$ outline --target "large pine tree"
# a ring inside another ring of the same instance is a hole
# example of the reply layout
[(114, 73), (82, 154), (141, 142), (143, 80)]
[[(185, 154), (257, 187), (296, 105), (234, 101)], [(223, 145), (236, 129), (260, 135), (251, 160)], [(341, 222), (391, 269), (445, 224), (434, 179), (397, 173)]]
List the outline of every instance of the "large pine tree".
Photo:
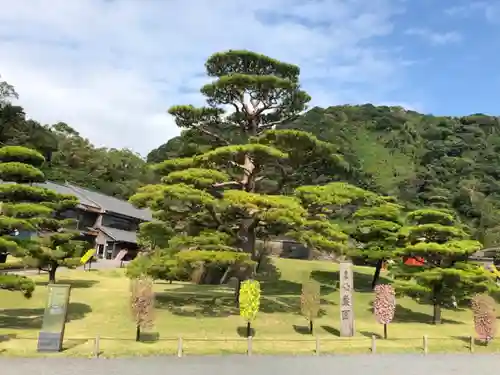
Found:
[[(167, 160), (156, 166), (156, 171), (164, 176), (161, 184), (145, 186), (131, 199), (137, 206), (149, 206), (155, 213), (156, 218), (173, 229), (178, 235), (169, 241), (169, 249), (152, 257), (165, 266), (178, 268), (178, 264), (203, 264), (207, 281), (222, 281), (232, 272), (239, 278), (237, 270), (248, 269), (251, 263), (258, 263), (262, 256), (255, 241), (286, 232), (298, 238), (298, 228), (305, 228), (299, 239), (304, 243), (327, 246), (329, 250), (340, 250), (331, 242), (344, 241), (346, 236), (339, 232), (339, 228), (321, 215), (313, 219), (299, 197), (290, 194), (300, 185), (328, 182), (328, 176), (344, 176), (348, 167), (332, 144), (320, 141), (309, 133), (292, 130), (275, 130), (275, 126), (294, 119), (305, 110), (310, 98), (299, 86), (299, 67), (248, 51), (228, 51), (212, 55), (205, 64), (207, 74), (215, 80), (202, 87), (201, 92), (206, 98), (207, 106), (199, 108), (188, 105), (174, 106), (169, 111), (179, 127), (209, 137), (216, 148), (187, 158)], [(160, 264), (155, 268), (148, 262), (139, 259), (136, 264), (149, 264), (157, 275)], [(173, 274), (162, 268), (163, 275)]]

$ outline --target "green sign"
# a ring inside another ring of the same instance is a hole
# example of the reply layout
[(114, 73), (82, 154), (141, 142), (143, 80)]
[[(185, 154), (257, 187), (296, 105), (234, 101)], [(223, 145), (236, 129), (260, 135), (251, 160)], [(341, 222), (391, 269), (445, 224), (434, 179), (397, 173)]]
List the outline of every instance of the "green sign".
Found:
[(53, 352), (62, 350), (62, 346), (69, 302), (71, 286), (69, 285), (55, 284), (48, 284), (48, 291), (47, 302), (44, 314), (42, 328), (39, 334), (38, 343), (38, 351)]

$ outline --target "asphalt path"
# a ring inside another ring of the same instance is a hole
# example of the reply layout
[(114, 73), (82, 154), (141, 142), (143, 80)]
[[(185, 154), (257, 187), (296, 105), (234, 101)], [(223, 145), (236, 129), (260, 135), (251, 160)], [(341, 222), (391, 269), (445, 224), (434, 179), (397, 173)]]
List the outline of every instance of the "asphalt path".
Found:
[(495, 372), (500, 362), (500, 355), (459, 354), (437, 355), (368, 355), (303, 357), (275, 356), (192, 356), (180, 358), (172, 357), (127, 358), (105, 359), (47, 358), (22, 359), (18, 358), (0, 358), (0, 375), (17, 375), (21, 374), (38, 375), (159, 375), (169, 374), (182, 375), (319, 375), (327, 374), (408, 375), (489, 375)]

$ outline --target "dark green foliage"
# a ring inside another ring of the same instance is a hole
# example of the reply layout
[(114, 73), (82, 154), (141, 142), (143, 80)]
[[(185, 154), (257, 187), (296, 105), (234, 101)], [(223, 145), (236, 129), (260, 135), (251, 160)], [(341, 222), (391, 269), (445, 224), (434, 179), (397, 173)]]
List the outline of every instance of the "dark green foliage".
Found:
[(5, 274), (0, 274), (0, 289), (12, 291), (20, 291), (27, 298), (31, 298), (33, 292), (35, 288), (35, 284), (32, 280), (27, 277), (15, 275)]

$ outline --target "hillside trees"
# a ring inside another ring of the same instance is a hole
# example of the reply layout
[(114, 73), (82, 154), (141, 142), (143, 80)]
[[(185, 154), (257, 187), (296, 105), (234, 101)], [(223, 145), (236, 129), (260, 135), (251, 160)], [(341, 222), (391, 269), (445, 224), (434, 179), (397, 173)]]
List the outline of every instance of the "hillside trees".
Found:
[[(227, 275), (228, 266), (234, 270), (249, 262), (259, 262), (262, 255), (255, 246), (257, 238), (264, 239), (270, 236), (289, 232), (301, 227), (321, 225), (328, 230), (328, 221), (317, 218), (315, 222), (309, 222), (309, 214), (296, 197), (281, 195), (303, 184), (310, 184), (324, 180), (325, 176), (340, 176), (348, 172), (344, 159), (335, 153), (335, 147), (304, 132), (292, 130), (273, 130), (277, 125), (294, 118), (304, 110), (310, 98), (299, 86), (299, 67), (247, 51), (228, 51), (212, 55), (205, 64), (207, 74), (216, 80), (202, 87), (201, 91), (207, 101), (207, 106), (198, 108), (189, 105), (173, 106), (168, 112), (173, 115), (178, 126), (209, 137), (216, 146), (212, 150), (190, 157), (166, 160), (156, 165), (155, 170), (163, 175), (162, 184), (146, 186), (130, 199), (135, 205), (152, 207), (158, 220), (168, 223), (183, 239), (184, 245), (174, 250), (176, 261), (186, 257), (181, 250), (191, 250), (193, 263), (198, 255), (211, 271)], [(216, 264), (207, 261), (208, 253), (217, 258)], [(217, 242), (203, 243), (206, 237), (217, 238)], [(198, 238), (188, 246), (187, 237)], [(233, 112), (226, 112), (228, 106)], [(218, 237), (215, 233), (226, 234)]]
[(57, 181), (69, 181), (83, 187), (97, 190), (105, 194), (127, 199), (142, 185), (154, 182), (154, 176), (148, 169), (144, 160), (138, 154), (126, 149), (115, 149), (97, 148), (87, 139), (83, 138), (77, 131), (67, 124), (61, 122), (53, 125), (48, 129), (57, 141), (57, 150), (53, 152), (50, 162), (45, 164), (43, 170), (48, 180)]
[(47, 161), (40, 167), (48, 180), (64, 182), (68, 181), (84, 187), (98, 190), (106, 194), (126, 199), (135, 192), (138, 187), (155, 181), (154, 176), (148, 168), (145, 161), (138, 154), (126, 149), (115, 149), (97, 148), (88, 140), (82, 137), (74, 128), (63, 122), (51, 125), (43, 125), (26, 117), (23, 107), (12, 103), (18, 96), (13, 85), (0, 80), (0, 146), (11, 145), (28, 147), (36, 150), (44, 156)]
[(0, 180), (5, 181), (0, 186), (0, 199), (2, 203), (0, 220), (1, 242), (1, 252), (14, 254), (25, 258), (27, 262), (48, 272), (50, 281), (55, 283), (55, 274), (58, 267), (63, 264), (67, 265), (70, 258), (78, 256), (82, 248), (79, 243), (72, 241), (77, 233), (64, 229), (73, 224), (73, 220), (67, 220), (57, 215), (62, 211), (74, 207), (78, 202), (75, 196), (58, 194), (50, 190), (35, 185), (45, 180), (44, 175), (39, 168), (45, 161), (44, 157), (36, 151), (20, 146), (6, 146), (0, 149)]
[(473, 294), (485, 292), (495, 288), (493, 277), (481, 266), (467, 261), (470, 255), (481, 248), (481, 244), (471, 239), (450, 211), (429, 208), (416, 210), (408, 215), (408, 226), (403, 228), (409, 244), (400, 251), (404, 259), (411, 257), (418, 257), (424, 260), (424, 264), (420, 266), (407, 266), (400, 264), (393, 270), (396, 281), (396, 290), (413, 298), (430, 302), (433, 306), (433, 324), (441, 324), (441, 307), (450, 305), (455, 301), (459, 303), (469, 301)]

